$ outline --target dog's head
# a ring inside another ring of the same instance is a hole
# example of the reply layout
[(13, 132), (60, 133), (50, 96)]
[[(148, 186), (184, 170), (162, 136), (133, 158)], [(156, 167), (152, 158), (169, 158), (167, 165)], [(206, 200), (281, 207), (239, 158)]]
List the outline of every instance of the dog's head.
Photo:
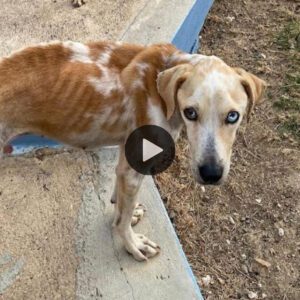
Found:
[(193, 63), (184, 63), (159, 73), (157, 81), (158, 92), (165, 103), (167, 119), (171, 118), (175, 110), (179, 110), (186, 127), (191, 152), (193, 173), (198, 182), (205, 184), (220, 184), (225, 180), (229, 172), (232, 149), (237, 130), (244, 116), (249, 120), (250, 115), (255, 105), (260, 102), (266, 85), (264, 81), (240, 68), (231, 68), (218, 58), (198, 55), (193, 57)]

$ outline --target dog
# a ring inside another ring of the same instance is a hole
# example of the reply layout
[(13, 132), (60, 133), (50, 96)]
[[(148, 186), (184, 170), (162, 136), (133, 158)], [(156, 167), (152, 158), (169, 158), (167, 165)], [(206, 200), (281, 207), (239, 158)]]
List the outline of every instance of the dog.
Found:
[(266, 83), (261, 79), (243, 69), (230, 67), (218, 57), (184, 53), (171, 44), (159, 44), (148, 46), (103, 41), (84, 44), (70, 41), (37, 45), (28, 47), (0, 60), (0, 148), (4, 147), (13, 136), (25, 133), (40, 134), (72, 146), (87, 149), (95, 149), (107, 145), (119, 145), (120, 151), (119, 161), (116, 170), (117, 177), (112, 202), (115, 202), (115, 215), (113, 224), (123, 241), (126, 249), (139, 262), (155, 256), (160, 252), (159, 246), (143, 235), (134, 232), (132, 226), (140, 220), (144, 212), (141, 206), (137, 204), (137, 195), (143, 176), (130, 167), (124, 155), (124, 146), (126, 139), (132, 131), (141, 126), (150, 124), (162, 127), (176, 140), (184, 126), (186, 130), (191, 154), (191, 168), (195, 178), (200, 184), (221, 184), (226, 178), (229, 171), (232, 148), (238, 127), (245, 116), (248, 120), (254, 106), (261, 102)]

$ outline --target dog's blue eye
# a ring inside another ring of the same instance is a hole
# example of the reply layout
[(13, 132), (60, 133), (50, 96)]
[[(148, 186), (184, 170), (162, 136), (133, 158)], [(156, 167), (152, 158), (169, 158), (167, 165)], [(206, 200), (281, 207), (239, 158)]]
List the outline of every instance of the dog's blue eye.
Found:
[(197, 120), (198, 116), (197, 112), (194, 108), (190, 107), (188, 109), (187, 107), (184, 111), (184, 114), (186, 118), (193, 121)]
[(226, 118), (226, 123), (231, 124), (233, 124), (237, 122), (239, 118), (239, 113), (235, 111), (230, 111), (232, 112), (229, 112)]

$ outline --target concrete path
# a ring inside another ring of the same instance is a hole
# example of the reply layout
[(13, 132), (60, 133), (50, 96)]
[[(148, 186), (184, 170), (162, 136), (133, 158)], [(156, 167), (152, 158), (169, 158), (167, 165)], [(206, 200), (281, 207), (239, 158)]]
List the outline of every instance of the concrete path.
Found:
[[(54, 151), (40, 150), (35, 156), (11, 157), (1, 161), (0, 182), (0, 299), (127, 299), (131, 300), (148, 299), (177, 300), (203, 299), (151, 177), (147, 177), (139, 194), (140, 200), (147, 208), (147, 213), (135, 230), (146, 235), (161, 246), (162, 254), (146, 263), (138, 263), (129, 256), (111, 230), (113, 207), (110, 203), (117, 153), (116, 149), (102, 149), (99, 153), (92, 154), (81, 151)], [(114, 1), (92, 0), (79, 9), (73, 9), (69, 0), (47, 1), (13, 0), (6, 1), (0, 12), (0, 57), (24, 45), (55, 39), (63, 40), (68, 39), (84, 41), (107, 38), (142, 43), (170, 41), (178, 28), (191, 9), (195, 1), (191, 0), (177, 1), (155, 0)]]
[(71, 0), (41, 0), (37, 1), (27, 0), (1, 0), (0, 23), (1, 32), (0, 39), (0, 55), (2, 56), (24, 46), (44, 41), (57, 40), (67, 40), (86, 41), (106, 39), (116, 40), (122, 35), (143, 9), (148, 1), (144, 0), (132, 0), (128, 1), (120, 0), (109, 1), (101, 0), (90, 0), (88, 4), (76, 9), (71, 6)]
[(89, 156), (80, 151), (72, 153), (68, 152), (45, 156), (40, 153), (37, 157), (28, 158), (22, 157), (6, 158), (1, 161), (0, 182), (0, 299), (75, 299), (76, 289), (76, 270), (79, 262), (75, 248), (75, 230), (78, 223), (77, 218), (81, 203), (81, 199), (84, 189), (93, 181), (93, 164)]

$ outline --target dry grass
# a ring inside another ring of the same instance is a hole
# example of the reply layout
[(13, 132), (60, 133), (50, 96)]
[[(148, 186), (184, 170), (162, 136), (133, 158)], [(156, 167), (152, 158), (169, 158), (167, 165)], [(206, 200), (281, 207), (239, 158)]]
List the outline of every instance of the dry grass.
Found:
[[(266, 0), (234, 0), (230, 1), (220, 0), (215, 2), (202, 33), (201, 52), (208, 55), (213, 54), (222, 58), (230, 65), (243, 67), (265, 79), (269, 85), (265, 103), (257, 108), (250, 124), (242, 127), (236, 143), (232, 161), (232, 167), (228, 182), (223, 187), (206, 187), (204, 192), (191, 176), (186, 138), (182, 137), (178, 146), (176, 160), (169, 170), (156, 178), (166, 206), (182, 243), (185, 251), (207, 299), (248, 299), (250, 292), (256, 293), (259, 299), (300, 299), (300, 207), (299, 199), (300, 185), (299, 113), (298, 100), (298, 79), (290, 81), (289, 77), (300, 70), (294, 62), (298, 60), (299, 50), (297, 45), (299, 37), (294, 34), (299, 14), (299, 5), (298, 1)], [(291, 100), (291, 107), (273, 105), (285, 96), (294, 100), (297, 106)], [(211, 276), (211, 282), (206, 285), (202, 279), (207, 275)], [(287, 89), (286, 84), (297, 84)], [(264, 266), (259, 259), (267, 262)]]

